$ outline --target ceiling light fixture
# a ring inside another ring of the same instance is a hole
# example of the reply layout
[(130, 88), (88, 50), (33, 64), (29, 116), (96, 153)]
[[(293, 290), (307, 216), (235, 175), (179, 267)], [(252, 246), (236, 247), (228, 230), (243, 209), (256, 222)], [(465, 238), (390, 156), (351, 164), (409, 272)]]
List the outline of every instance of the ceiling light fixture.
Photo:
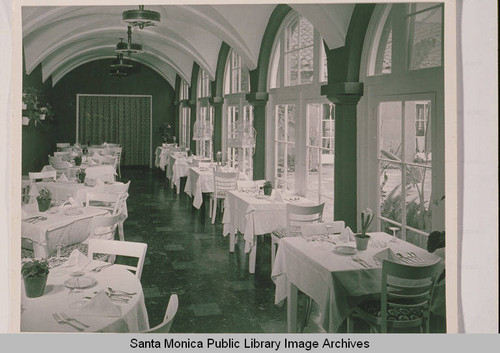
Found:
[(144, 5), (139, 5), (139, 10), (128, 10), (123, 12), (122, 15), (123, 21), (127, 22), (130, 26), (136, 26), (142, 29), (145, 27), (158, 25), (160, 22), (160, 13), (153, 11), (144, 9)]
[(115, 69), (120, 70), (132, 68), (134, 66), (128, 61), (123, 59), (123, 55), (122, 53), (118, 53), (117, 56), (117, 58), (113, 60), (112, 64), (110, 66), (111, 69)]
[(111, 69), (109, 73), (109, 75), (114, 76), (121, 77), (125, 76), (129, 76), (127, 75), (129, 74), (123, 71), (121, 71), (118, 69)]
[(143, 52), (143, 48), (142, 44), (132, 43), (132, 33), (131, 26), (128, 26), (128, 32), (127, 30), (128, 39), (127, 43), (123, 43), (123, 38), (120, 38), (120, 42), (118, 43), (117, 43), (115, 51), (116, 53), (127, 54), (130, 56), (132, 54), (138, 54)]

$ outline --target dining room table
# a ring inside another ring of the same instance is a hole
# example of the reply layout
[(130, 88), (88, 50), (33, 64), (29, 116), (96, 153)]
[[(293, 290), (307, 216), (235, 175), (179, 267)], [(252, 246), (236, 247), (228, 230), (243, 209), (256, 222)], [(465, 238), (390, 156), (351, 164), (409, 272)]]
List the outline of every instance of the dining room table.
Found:
[(271, 276), (275, 284), (275, 304), (281, 304), (286, 298), (287, 304), (287, 324), (288, 332), (297, 332), (297, 294), (299, 290), (307, 295), (318, 304), (321, 317), (320, 321), (323, 328), (330, 333), (337, 332), (354, 307), (370, 296), (381, 292), (382, 265), (383, 260), (387, 258), (389, 253), (394, 254), (391, 260), (402, 263), (416, 266), (433, 264), (440, 261), (444, 267), (444, 262), (442, 258), (415, 245), (382, 232), (368, 233), (371, 237), (366, 250), (358, 251), (353, 240), (343, 235), (332, 235), (322, 238), (299, 235), (281, 238)]
[[(42, 296), (35, 298), (28, 298), (25, 293), (24, 282), (22, 286), (20, 332), (64, 332), (71, 333), (86, 332), (135, 333), (150, 329), (143, 291), (140, 281), (137, 276), (119, 265), (111, 265), (102, 261), (89, 259), (88, 264), (84, 266), (70, 265), (68, 261), (50, 269), (45, 290)], [(64, 323), (59, 323), (53, 315), (58, 314), (59, 318), (68, 317), (73, 319)], [(81, 275), (76, 283), (75, 273)]]
[[(190, 167), (189, 170), (184, 191), (188, 195), (193, 198), (193, 205), (196, 209), (200, 209), (203, 203), (203, 194), (206, 194), (214, 192), (214, 171), (217, 167), (213, 163), (205, 167)], [(227, 167), (221, 167), (221, 171), (228, 172), (234, 172), (238, 170), (225, 166)], [(248, 176), (240, 171), (238, 179), (241, 180), (248, 180)]]
[(171, 154), (169, 158), (168, 166), (166, 172), (167, 179), (170, 181), (170, 186), (176, 188), (176, 193), (180, 195), (181, 183), (181, 178), (187, 178), (189, 172), (189, 168), (192, 166), (193, 157), (188, 157), (181, 155), (175, 154)]
[(37, 203), (22, 205), (21, 228), (21, 240), (22, 247), (29, 248), (33, 248), (35, 258), (46, 258), (52, 250), (54, 250), (59, 246), (63, 247), (80, 243), (86, 240), (90, 234), (90, 225), (93, 217), (106, 215), (110, 212), (103, 208), (91, 206), (89, 207), (66, 205), (55, 206), (44, 212), (39, 212)]
[(155, 155), (155, 166), (163, 171), (166, 171), (166, 167), (168, 163), (169, 157), (172, 154), (176, 152), (183, 152), (187, 151), (187, 148), (183, 147), (179, 147), (173, 144), (164, 144), (166, 145), (159, 146), (156, 148)]
[(36, 203), (36, 198), (42, 189), (46, 189), (51, 193), (53, 202), (64, 202), (71, 196), (77, 203), (84, 204), (86, 201), (86, 197), (89, 192), (109, 193), (113, 193), (120, 188), (124, 186), (124, 183), (120, 182), (105, 182), (91, 186), (84, 183), (79, 183), (75, 180), (60, 181), (56, 180), (57, 181), (45, 181), (33, 183), (30, 189), (30, 203)]
[[(236, 240), (237, 232), (242, 233), (245, 241), (244, 252), (249, 253), (249, 273), (255, 273), (255, 267), (257, 248), (257, 236), (264, 235), (287, 227), (286, 210), (286, 204), (290, 203), (298, 205), (309, 206), (315, 205), (314, 202), (306, 198), (290, 192), (274, 191), (272, 195), (267, 196), (260, 193), (260, 189), (257, 186), (254, 190), (250, 189), (244, 190), (234, 190), (226, 192), (226, 198), (224, 203), (223, 228), (223, 236), (229, 235), (229, 252), (234, 252)], [(277, 197), (279, 193), (281, 197)]]

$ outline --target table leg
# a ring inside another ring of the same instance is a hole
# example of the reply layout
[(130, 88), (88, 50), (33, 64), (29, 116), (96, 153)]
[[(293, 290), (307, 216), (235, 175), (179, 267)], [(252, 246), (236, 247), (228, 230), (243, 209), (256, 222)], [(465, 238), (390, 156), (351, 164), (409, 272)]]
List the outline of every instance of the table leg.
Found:
[(287, 327), (288, 333), (297, 333), (297, 304), (298, 290), (296, 286), (292, 282), (288, 281), (287, 286)]
[(256, 256), (257, 250), (257, 239), (255, 239), (255, 240), (252, 247), (251, 247), (249, 255), (249, 272), (250, 274), (254, 274), (255, 272)]
[(236, 239), (235, 228), (231, 229), (229, 236), (230, 237), (229, 252), (234, 252), (235, 246), (235, 237)]

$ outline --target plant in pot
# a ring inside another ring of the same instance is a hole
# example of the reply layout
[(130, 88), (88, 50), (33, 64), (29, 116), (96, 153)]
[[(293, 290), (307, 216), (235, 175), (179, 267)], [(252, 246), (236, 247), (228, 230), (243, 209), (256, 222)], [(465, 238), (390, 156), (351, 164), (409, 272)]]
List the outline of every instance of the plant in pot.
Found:
[(82, 168), (83, 169), (79, 169), (76, 173), (77, 183), (84, 183), (86, 175), (86, 173), (84, 169)]
[(88, 148), (87, 146), (83, 146), (82, 151), (83, 155), (87, 155), (88, 153)]
[(266, 181), (263, 185), (264, 196), (265, 195), (270, 196), (272, 193), (272, 189), (273, 189), (272, 185), (270, 181)]
[(190, 157), (191, 157), (193, 153), (192, 152), (189, 148), (187, 151), (187, 156)]
[(374, 217), (373, 212), (371, 209), (367, 208), (366, 210), (361, 212), (361, 233), (357, 233), (355, 236), (356, 242), (356, 246), (358, 250), (366, 250), (370, 237), (367, 233), (367, 231), (370, 226), (372, 222)]
[(166, 123), (164, 123), (159, 127), (159, 131), (162, 137), (163, 143), (173, 143), (173, 137), (172, 130), (173, 130), (170, 124)]
[(45, 188), (42, 188), (39, 193), (37, 197), (38, 207), (40, 212), (43, 212), (49, 209), (52, 200), (52, 196), (49, 190)]
[(42, 296), (45, 290), (47, 279), (49, 272), (49, 267), (47, 259), (33, 259), (35, 260), (30, 260), (24, 263), (21, 270), (25, 288), (26, 296), (30, 298), (33, 298)]
[(82, 157), (80, 156), (75, 156), (74, 161), (75, 161), (75, 165), (78, 166), (80, 166), (82, 162)]

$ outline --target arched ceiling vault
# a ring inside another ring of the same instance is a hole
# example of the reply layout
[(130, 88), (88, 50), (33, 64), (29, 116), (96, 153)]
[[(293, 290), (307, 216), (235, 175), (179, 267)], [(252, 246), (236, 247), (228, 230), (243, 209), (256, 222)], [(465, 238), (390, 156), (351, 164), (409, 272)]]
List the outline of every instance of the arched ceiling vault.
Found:
[[(161, 23), (156, 27), (143, 29), (133, 28), (132, 41), (143, 45), (145, 53), (132, 56), (132, 60), (139, 62), (151, 68), (157, 72), (174, 86), (176, 73), (190, 83), (193, 63), (196, 62), (214, 79), (220, 47), (224, 41), (239, 54), (250, 70), (256, 69), (262, 38), (275, 4), (247, 5), (168, 5), (146, 6), (146, 9), (158, 11), (161, 15)], [(22, 7), (23, 29), (23, 42), (27, 74), (41, 64), (43, 81), (51, 77), (54, 84), (76, 67), (90, 61), (114, 57), (114, 48), (120, 37), (127, 41), (126, 26), (121, 17), (122, 12), (137, 7), (133, 6), (47, 6), (43, 7)], [(343, 46), (351, 14), (354, 5), (318, 4), (298, 4), (291, 7), (310, 20), (322, 35), (330, 49)]]

